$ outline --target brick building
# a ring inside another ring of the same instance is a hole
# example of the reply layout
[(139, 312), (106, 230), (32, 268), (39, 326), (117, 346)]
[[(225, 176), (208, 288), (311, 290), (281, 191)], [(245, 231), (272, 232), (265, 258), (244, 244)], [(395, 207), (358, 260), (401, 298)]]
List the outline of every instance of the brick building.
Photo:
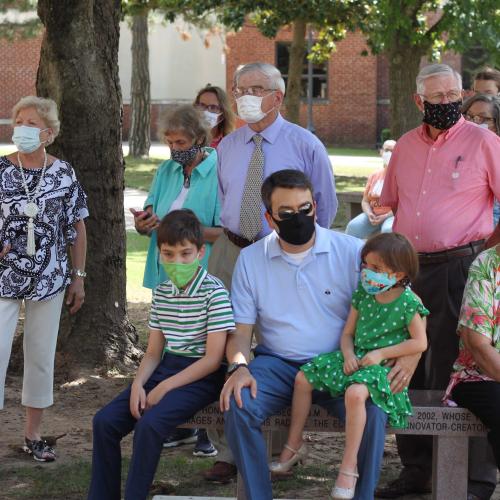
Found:
[[(377, 140), (377, 130), (384, 127), (386, 122), (378, 124), (378, 112), (377, 99), (379, 86), (387, 81), (387, 67), (380, 62), (381, 58), (374, 56), (361, 56), (361, 52), (368, 49), (362, 35), (354, 32), (337, 44), (337, 50), (326, 64), (323, 72), (324, 84), (321, 92), (317, 91), (313, 104), (313, 120), (317, 135), (325, 142), (331, 144), (374, 146)], [(230, 87), (232, 76), (238, 65), (254, 61), (268, 62), (279, 66), (277, 58), (281, 43), (290, 43), (293, 35), (290, 29), (282, 29), (275, 39), (269, 39), (260, 34), (254, 25), (245, 25), (241, 31), (226, 40), (230, 50), (227, 59), (227, 82)], [(306, 105), (304, 101), (301, 108), (301, 124), (306, 124)], [(385, 116), (381, 110), (381, 119)]]
[[(325, 64), (313, 66), (313, 121), (317, 135), (327, 144), (373, 147), (380, 139), (381, 129), (389, 127), (389, 84), (387, 60), (383, 56), (361, 55), (368, 48), (362, 33), (348, 33), (345, 39), (337, 43), (337, 49)], [(232, 86), (232, 77), (238, 65), (255, 61), (262, 61), (277, 65), (286, 77), (288, 58), (288, 50), (293, 34), (288, 27), (280, 31), (275, 39), (269, 39), (260, 34), (255, 26), (247, 24), (237, 33), (227, 37), (228, 52), (225, 56), (221, 48), (212, 48), (211, 55), (194, 46), (181, 46), (179, 41), (158, 29), (150, 35), (150, 48), (156, 43), (159, 48), (157, 58), (150, 62), (153, 93), (151, 135), (156, 141), (156, 119), (159, 111), (173, 102), (191, 102), (197, 89), (209, 82), (223, 86), (224, 79), (229, 92)], [(11, 42), (0, 38), (0, 59), (3, 69), (0, 75), (0, 141), (11, 142), (10, 110), (21, 96), (34, 93), (41, 41), (41, 37)], [(123, 70), (130, 65), (129, 41), (121, 43), (119, 57), (124, 103), (124, 139), (128, 137), (129, 119), (129, 72)], [(448, 55), (444, 60), (460, 71), (460, 56)], [(301, 109), (301, 124), (306, 125), (306, 105), (304, 100)], [(123, 40), (129, 36), (122, 22)], [(306, 64), (304, 64), (303, 84), (306, 84)], [(178, 70), (181, 63), (188, 64), (188, 68)], [(217, 67), (224, 63), (225, 57), (225, 66), (221, 73)], [(186, 57), (186, 51), (191, 51), (191, 57)], [(154, 73), (160, 70), (164, 73)]]
[(0, 37), (0, 62), (2, 69), (0, 73), (0, 142), (10, 142), (12, 134), (10, 114), (13, 106), (22, 96), (36, 94), (35, 86), (41, 43), (41, 37), (26, 39), (18, 39), (14, 43)]

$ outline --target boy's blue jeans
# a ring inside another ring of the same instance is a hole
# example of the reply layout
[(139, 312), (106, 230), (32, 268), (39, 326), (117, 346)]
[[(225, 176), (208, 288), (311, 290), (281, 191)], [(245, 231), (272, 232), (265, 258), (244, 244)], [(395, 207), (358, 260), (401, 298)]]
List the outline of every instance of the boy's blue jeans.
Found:
[[(272, 500), (272, 491), (265, 443), (260, 428), (265, 419), (291, 404), (295, 378), (301, 363), (291, 363), (270, 354), (260, 345), (256, 350), (256, 356), (249, 366), (251, 372), (257, 383), (257, 397), (253, 400), (247, 387), (242, 390), (243, 409), (238, 408), (232, 397), (230, 410), (225, 413), (225, 433), (239, 470), (243, 477), (248, 500)], [(384, 447), (385, 430), (387, 415), (379, 408), (369, 401), (366, 406), (367, 412), (367, 420), (362, 442), (358, 455), (358, 469), (360, 477), (357, 483), (355, 499), (360, 500), (372, 500), (379, 476)], [(327, 393), (314, 391), (312, 401), (324, 407), (333, 415), (345, 420), (345, 413), (344, 397), (333, 398)]]
[[(92, 475), (88, 500), (121, 500), (121, 452), (120, 443), (122, 438), (134, 430), (133, 449), (125, 490), (125, 500), (139, 500), (146, 499), (157, 467), (165, 439), (178, 425), (183, 423), (198, 411), (219, 398), (225, 375), (225, 367), (221, 367), (218, 371), (200, 380), (167, 393), (157, 405), (146, 411), (138, 421), (131, 415), (129, 407), (130, 386), (96, 414), (93, 420), (93, 448)], [(166, 353), (162, 360), (145, 385), (146, 394), (150, 392), (159, 383), (195, 362), (199, 358), (190, 358)]]

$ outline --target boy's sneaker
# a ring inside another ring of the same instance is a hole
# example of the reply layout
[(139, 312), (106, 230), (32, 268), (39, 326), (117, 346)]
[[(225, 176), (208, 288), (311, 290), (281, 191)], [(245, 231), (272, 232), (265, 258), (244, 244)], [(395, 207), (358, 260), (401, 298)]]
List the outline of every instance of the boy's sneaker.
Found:
[(25, 438), (25, 443), (22, 449), (27, 453), (33, 456), (34, 460), (41, 462), (53, 462), (56, 458), (56, 454), (53, 448), (47, 444), (46, 440), (30, 440), (27, 438)]
[(176, 429), (171, 435), (166, 438), (163, 444), (163, 448), (171, 448), (180, 446), (184, 444), (189, 444), (197, 442), (197, 429)]
[(193, 456), (204, 457), (213, 457), (217, 455), (218, 451), (211, 442), (208, 437), (205, 429), (199, 429), (198, 432), (197, 442), (193, 452)]

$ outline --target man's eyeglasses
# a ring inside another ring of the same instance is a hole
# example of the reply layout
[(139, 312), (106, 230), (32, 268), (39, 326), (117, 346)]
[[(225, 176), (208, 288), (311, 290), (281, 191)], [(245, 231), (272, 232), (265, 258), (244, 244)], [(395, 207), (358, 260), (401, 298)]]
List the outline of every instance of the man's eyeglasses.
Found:
[(487, 117), (479, 115), (471, 115), (467, 113), (465, 115), (464, 113), (464, 118), (469, 121), (471, 121), (477, 124), (479, 124), (490, 123), (494, 121), (494, 117)]
[(303, 205), (299, 207), (297, 211), (290, 209), (282, 209), (277, 212), (277, 214), (280, 220), (287, 220), (291, 218), (296, 214), (299, 214), (308, 215), (312, 212), (313, 208), (313, 204), (309, 202), (308, 202)]
[(423, 94), (418, 94), (422, 97), (428, 102), (432, 104), (438, 104), (442, 103), (445, 98), (450, 102), (455, 102), (461, 100), (462, 96), (462, 92), (458, 90), (453, 90), (446, 93), (438, 93), (427, 96)]
[(221, 108), (220, 106), (215, 104), (211, 104), (207, 105), (202, 103), (199, 103), (195, 104), (195, 107), (199, 109), (208, 111), (212, 113), (219, 113), (221, 112)]
[(277, 89), (271, 89), (265, 88), (261, 86), (251, 86), (246, 88), (240, 87), (235, 87), (232, 92), (234, 97), (237, 99), (245, 95), (250, 95), (259, 97), (263, 97), (267, 92), (273, 92)]

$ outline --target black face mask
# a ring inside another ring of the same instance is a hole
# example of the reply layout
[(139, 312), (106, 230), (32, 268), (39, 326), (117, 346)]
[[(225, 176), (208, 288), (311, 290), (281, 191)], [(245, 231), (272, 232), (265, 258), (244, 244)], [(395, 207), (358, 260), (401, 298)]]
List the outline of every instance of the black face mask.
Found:
[(273, 220), (276, 224), (278, 226), (280, 238), (286, 242), (293, 245), (302, 245), (308, 242), (312, 237), (315, 231), (314, 218), (314, 214), (308, 215), (299, 212), (294, 214), (289, 218), (285, 220), (276, 220), (274, 217)]
[(459, 101), (447, 103), (432, 104), (424, 100), (424, 115), (423, 122), (439, 130), (446, 130), (450, 128), (458, 122), (461, 116), (460, 108), (463, 102)]
[(184, 167), (191, 165), (199, 152), (201, 148), (200, 146), (195, 144), (190, 148), (186, 150), (171, 150), (171, 160), (175, 161)]

